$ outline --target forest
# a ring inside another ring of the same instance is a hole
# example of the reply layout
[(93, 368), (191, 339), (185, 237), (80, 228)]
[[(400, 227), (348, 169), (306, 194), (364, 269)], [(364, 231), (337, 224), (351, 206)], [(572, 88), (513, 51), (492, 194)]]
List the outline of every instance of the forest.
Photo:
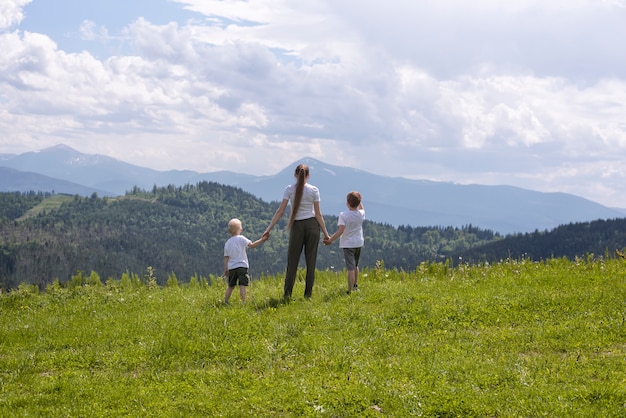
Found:
[(592, 222), (572, 223), (560, 226), (549, 231), (536, 231), (532, 233), (517, 234), (501, 240), (495, 240), (486, 244), (463, 250), (453, 258), (461, 257), (467, 262), (473, 263), (488, 262), (496, 262), (508, 259), (528, 259), (534, 261), (565, 257), (571, 260), (578, 258), (592, 256), (615, 257), (617, 251), (623, 249), (626, 244), (626, 217), (608, 220), (597, 220)]
[[(54, 281), (67, 282), (74, 274), (96, 272), (103, 278), (118, 278), (124, 273), (145, 274), (149, 270), (159, 284), (164, 284), (171, 276), (184, 283), (192, 277), (211, 279), (221, 275), (223, 268), (223, 246), (228, 237), (227, 222), (235, 216), (243, 221), (243, 234), (253, 240), (261, 236), (278, 206), (278, 202), (266, 202), (238, 188), (211, 182), (201, 182), (194, 185), (158, 187), (148, 190), (135, 188), (119, 198), (99, 197), (95, 193), (89, 197), (34, 193), (0, 193), (0, 288), (11, 289), (23, 283), (34, 284), (44, 287)], [(626, 239), (626, 219), (563, 226), (551, 231), (505, 236), (469, 225), (462, 228), (439, 226), (394, 226), (370, 221), (364, 223), (365, 245), (360, 259), (364, 268), (383, 264), (386, 268), (408, 271), (415, 270), (422, 262), (481, 262), (524, 257), (536, 259), (555, 257), (575, 258), (589, 253), (602, 254), (622, 248)], [(285, 215), (272, 232), (271, 239), (256, 249), (248, 250), (251, 276), (257, 278), (283, 272), (286, 264), (288, 233), (285, 228), (288, 220)], [(336, 243), (327, 247), (320, 244), (317, 266), (319, 270), (342, 270), (344, 266), (342, 253)], [(337, 214), (324, 214), (325, 221), (331, 234), (337, 229)]]

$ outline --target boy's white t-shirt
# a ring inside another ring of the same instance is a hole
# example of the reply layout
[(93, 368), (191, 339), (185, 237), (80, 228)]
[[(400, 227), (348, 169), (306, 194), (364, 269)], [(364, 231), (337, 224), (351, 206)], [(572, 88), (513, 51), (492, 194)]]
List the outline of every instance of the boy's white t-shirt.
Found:
[[(294, 220), (303, 220), (315, 217), (314, 202), (320, 202), (320, 196), (319, 189), (305, 182), (302, 199)], [(293, 199), (295, 198), (296, 184), (288, 185), (284, 192), (283, 199), (288, 199), (293, 207)]]
[(242, 235), (234, 235), (227, 240), (224, 247), (224, 257), (229, 256), (228, 265), (229, 270), (241, 267), (249, 268), (249, 264), (246, 250), (248, 246), (252, 241)]
[(364, 246), (364, 239), (362, 225), (363, 221), (365, 218), (365, 212), (362, 208), (358, 210), (348, 210), (340, 213), (338, 223), (338, 225), (345, 225), (344, 233), (340, 236), (339, 248), (358, 248)]

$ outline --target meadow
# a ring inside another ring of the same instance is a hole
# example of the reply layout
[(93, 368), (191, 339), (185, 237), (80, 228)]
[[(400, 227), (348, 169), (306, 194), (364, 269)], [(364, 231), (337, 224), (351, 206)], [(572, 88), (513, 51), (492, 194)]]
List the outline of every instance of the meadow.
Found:
[(77, 277), (62, 287), (58, 282), (41, 291), (27, 284), (0, 296), (0, 417), (205, 417), (209, 416), (310, 417), (625, 417), (626, 409), (626, 264), (623, 260), (589, 256), (581, 260), (551, 259), (546, 261), (510, 260), (495, 264), (451, 266), (447, 263), (425, 263), (408, 272), (385, 269), (383, 263), (361, 272), (358, 291), (347, 296), (345, 272), (318, 271), (312, 299), (304, 299), (302, 277), (296, 284), (292, 301), (282, 301), (282, 276), (256, 278), (248, 289), (248, 300), (241, 304), (235, 291), (229, 306), (222, 303), (225, 285), (221, 278), (198, 279), (182, 284), (174, 276), (161, 288), (148, 275), (102, 280), (95, 274)]

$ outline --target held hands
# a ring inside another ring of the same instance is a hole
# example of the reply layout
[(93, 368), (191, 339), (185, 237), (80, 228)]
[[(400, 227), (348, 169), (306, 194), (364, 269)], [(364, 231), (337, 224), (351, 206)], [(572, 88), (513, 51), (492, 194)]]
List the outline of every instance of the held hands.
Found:
[[(324, 239), (323, 240), (324, 245), (328, 245), (332, 244), (333, 241), (330, 235), (325, 235)], [(260, 239), (262, 241), (266, 241), (270, 239), (270, 232), (266, 230), (262, 235)]]

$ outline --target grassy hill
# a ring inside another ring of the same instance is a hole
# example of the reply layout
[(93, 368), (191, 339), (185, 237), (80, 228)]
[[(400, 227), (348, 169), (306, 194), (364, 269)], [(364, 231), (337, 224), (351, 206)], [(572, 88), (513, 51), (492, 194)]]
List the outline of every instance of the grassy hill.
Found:
[[(360, 416), (487, 417), (537, 416), (618, 417), (626, 415), (626, 307), (625, 262), (591, 257), (580, 260), (553, 259), (538, 263), (525, 260), (483, 265), (463, 265), (453, 268), (443, 263), (423, 263), (413, 272), (402, 272), (381, 267), (362, 270), (359, 292), (345, 295), (345, 273), (319, 272), (311, 301), (297, 296), (290, 302), (281, 302), (282, 277), (268, 276), (251, 284), (246, 304), (239, 304), (235, 294), (229, 306), (221, 303), (226, 285), (219, 280), (208, 286), (200, 279), (183, 285), (172, 279), (162, 288), (145, 276), (127, 275), (102, 282), (98, 276), (74, 277), (66, 288), (52, 283), (44, 293), (29, 285), (0, 295), (3, 320), (0, 326), (0, 415), (7, 417), (42, 416), (54, 417), (87, 416), (205, 417), (209, 416), (348, 417)], [(302, 277), (296, 284), (294, 295), (303, 294)]]
[[(88, 197), (29, 194), (0, 194), (0, 288), (15, 288), (21, 283), (37, 284), (42, 288), (56, 279), (64, 282), (79, 271), (89, 273), (94, 270), (104, 278), (118, 277), (126, 271), (141, 272), (151, 265), (159, 284), (163, 284), (172, 273), (185, 282), (195, 275), (209, 279), (213, 275), (220, 275), (223, 269), (223, 245), (228, 238), (227, 223), (234, 216), (242, 220), (245, 236), (254, 239), (260, 237), (272, 218), (278, 203), (267, 203), (240, 189), (213, 183), (202, 182), (195, 185), (177, 187), (171, 186), (144, 191), (136, 188), (124, 196), (115, 198), (92, 196)], [(419, 228), (405, 227), (398, 228), (366, 221), (364, 226), (366, 243), (361, 258), (362, 266), (371, 266), (383, 259), (389, 267), (411, 270), (421, 262), (500, 238), (491, 231), (482, 231), (476, 228), (426, 227)], [(276, 274), (285, 270), (289, 231), (285, 229), (288, 217), (284, 216), (273, 232), (270, 240), (248, 254), (254, 276)], [(344, 265), (343, 256), (337, 245), (319, 247), (318, 269), (337, 269)], [(337, 216), (325, 216), (330, 233), (337, 229)]]
[[(172, 274), (186, 283), (194, 276), (203, 277), (210, 281), (212, 276), (219, 276), (223, 268), (223, 246), (228, 237), (226, 226), (230, 218), (237, 217), (243, 221), (244, 234), (250, 238), (258, 238), (267, 226), (277, 206), (277, 202), (267, 203), (240, 189), (213, 183), (202, 182), (193, 186), (156, 188), (148, 192), (136, 188), (124, 196), (113, 198), (101, 198), (94, 194), (90, 197), (9, 193), (0, 193), (0, 289), (17, 288), (20, 283), (38, 284), (41, 290), (56, 279), (64, 283), (80, 271), (90, 274), (95, 271), (104, 278), (119, 277), (125, 272), (141, 272), (151, 266), (158, 284), (163, 285)], [(367, 221), (364, 225), (365, 244), (361, 258), (361, 267), (373, 267), (382, 260), (389, 269), (412, 271), (423, 262), (446, 260), (452, 262), (491, 263), (509, 259), (543, 260), (564, 257), (574, 260), (592, 254), (613, 258), (616, 249), (623, 249), (626, 242), (626, 218), (559, 226), (551, 231), (541, 231), (504, 237), (469, 225), (462, 228), (435, 226), (428, 227), (394, 226)], [(272, 238), (261, 246), (248, 252), (253, 277), (284, 273), (289, 232), (285, 228), (287, 221), (286, 215), (273, 231)], [(321, 270), (338, 270), (344, 265), (343, 256), (337, 245), (319, 246), (317, 267)], [(329, 215), (324, 217), (331, 234), (336, 229), (337, 216)]]
[(36, 217), (56, 210), (60, 209), (62, 205), (70, 203), (73, 199), (71, 195), (56, 194), (50, 196), (43, 200), (41, 202), (24, 213), (18, 220), (23, 220)]

